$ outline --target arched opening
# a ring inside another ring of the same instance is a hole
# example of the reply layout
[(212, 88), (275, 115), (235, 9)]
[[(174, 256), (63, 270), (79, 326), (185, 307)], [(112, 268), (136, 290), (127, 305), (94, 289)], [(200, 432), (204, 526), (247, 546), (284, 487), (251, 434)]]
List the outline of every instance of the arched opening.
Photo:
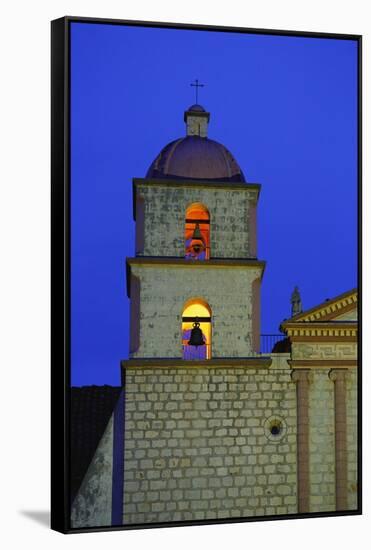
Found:
[(202, 203), (193, 203), (186, 209), (185, 230), (185, 258), (191, 260), (208, 260), (210, 257), (210, 217), (208, 209)]
[[(186, 302), (182, 316), (182, 339), (183, 359), (188, 360), (207, 359), (211, 359), (211, 310), (207, 303), (200, 298), (195, 298)], [(202, 332), (200, 340), (202, 345), (192, 345), (192, 331), (195, 327), (196, 325)]]

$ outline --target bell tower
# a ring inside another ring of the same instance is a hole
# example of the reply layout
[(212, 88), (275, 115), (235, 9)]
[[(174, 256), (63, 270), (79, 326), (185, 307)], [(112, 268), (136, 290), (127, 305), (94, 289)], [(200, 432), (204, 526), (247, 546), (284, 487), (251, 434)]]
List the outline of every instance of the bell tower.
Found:
[(260, 285), (265, 263), (257, 259), (256, 240), (256, 208), (261, 185), (247, 183), (241, 170), (233, 156), (223, 145), (206, 137), (210, 115), (202, 106), (195, 104), (185, 112), (186, 136), (167, 145), (153, 162), (145, 178), (133, 180), (134, 217), (136, 222), (136, 256), (127, 260), (127, 288), (131, 300), (130, 359), (203, 360), (234, 358), (249, 358), (259, 352), (260, 327)]
[[(233, 156), (225, 146), (207, 137), (210, 114), (196, 103), (185, 112), (186, 135), (166, 145), (152, 163), (145, 177), (133, 179), (133, 202), (136, 227), (136, 255), (127, 259), (127, 288), (131, 304), (130, 357), (121, 363), (125, 400), (123, 512), (123, 524), (163, 521), (199, 520), (255, 514), (246, 497), (259, 482), (262, 464), (268, 464), (271, 445), (265, 434), (272, 410), (267, 410), (267, 379), (273, 358), (259, 353), (260, 333), (260, 287), (265, 265), (257, 256), (256, 237), (256, 210), (261, 185), (246, 182), (243, 172)], [(270, 510), (267, 499), (255, 510)], [(259, 436), (259, 444), (254, 447), (250, 443)]]

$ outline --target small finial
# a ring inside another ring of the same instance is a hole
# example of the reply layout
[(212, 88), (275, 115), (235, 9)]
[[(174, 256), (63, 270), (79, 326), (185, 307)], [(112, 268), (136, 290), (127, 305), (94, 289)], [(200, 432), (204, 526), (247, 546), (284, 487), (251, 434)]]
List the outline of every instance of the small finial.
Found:
[(198, 88), (206, 86), (204, 84), (200, 84), (198, 79), (195, 79), (195, 83), (191, 83), (190, 85), (191, 87), (195, 87), (196, 99), (196, 104), (198, 104)]
[(302, 312), (302, 305), (301, 298), (299, 290), (297, 286), (295, 286), (293, 293), (292, 291), (291, 300), (291, 313), (292, 317)]

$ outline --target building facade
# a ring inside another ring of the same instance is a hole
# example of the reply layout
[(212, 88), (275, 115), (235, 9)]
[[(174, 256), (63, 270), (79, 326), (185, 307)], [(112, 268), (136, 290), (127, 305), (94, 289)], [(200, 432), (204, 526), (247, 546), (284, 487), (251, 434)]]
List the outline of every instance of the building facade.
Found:
[(122, 362), (122, 392), (72, 505), (72, 527), (192, 521), (357, 509), (357, 292), (353, 290), (306, 312), (299, 312), (281, 325), (285, 345), (276, 353), (260, 354), (260, 288), (265, 266), (257, 252), (256, 210), (261, 185), (248, 183), (232, 154), (222, 145), (207, 137), (210, 114), (197, 104), (185, 111), (186, 136), (165, 146), (153, 162), (145, 178), (133, 180), (134, 217), (136, 222), (136, 256), (127, 260), (127, 288), (131, 303), (130, 358)]

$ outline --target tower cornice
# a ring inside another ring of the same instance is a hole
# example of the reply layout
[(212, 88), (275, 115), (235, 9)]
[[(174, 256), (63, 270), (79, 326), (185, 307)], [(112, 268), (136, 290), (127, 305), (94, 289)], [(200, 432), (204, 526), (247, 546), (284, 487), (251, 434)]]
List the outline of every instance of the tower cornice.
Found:
[(136, 257), (128, 257), (126, 260), (127, 264), (132, 265), (157, 265), (155, 264), (166, 265), (175, 267), (202, 268), (228, 267), (232, 268), (237, 267), (252, 267), (254, 268), (259, 267), (264, 270), (266, 263), (265, 261), (259, 260), (253, 258), (249, 259), (231, 258), (217, 258), (204, 261), (194, 261), (176, 257), (138, 256)]
[(141, 358), (122, 360), (121, 365), (122, 372), (128, 369), (133, 368), (150, 369), (154, 368), (165, 369), (190, 369), (210, 368), (213, 369), (233, 369), (237, 368), (246, 369), (266, 369), (270, 367), (273, 359), (269, 356), (257, 355), (250, 357), (223, 357), (201, 360), (185, 360), (181, 358)]
[(199, 179), (195, 180), (183, 178), (182, 179), (170, 178), (166, 179), (138, 178), (133, 178), (133, 182), (134, 186), (138, 184), (152, 186), (172, 186), (185, 188), (190, 187), (222, 188), (225, 189), (242, 189), (247, 191), (251, 191), (255, 190), (260, 192), (261, 184), (257, 183), (235, 182), (230, 181), (208, 180), (201, 180)]
[(257, 203), (259, 198), (261, 188), (261, 184), (257, 183), (231, 182), (226, 181), (204, 180), (169, 179), (133, 178), (133, 190), (132, 194), (133, 202), (133, 219), (136, 220), (136, 213), (137, 195), (138, 187), (146, 187), (150, 188), (157, 187), (162, 187), (178, 189), (221, 189), (230, 191), (233, 190), (243, 191), (251, 195), (249, 198), (253, 203)]
[(139, 256), (135, 257), (126, 257), (126, 272), (127, 296), (130, 297), (130, 283), (131, 277), (130, 275), (132, 266), (138, 266), (146, 268), (156, 266), (160, 267), (165, 266), (168, 268), (180, 269), (178, 268), (193, 269), (217, 269), (221, 268), (234, 269), (238, 269), (243, 268), (248, 269), (260, 269), (260, 279), (262, 279), (265, 270), (266, 262), (261, 260), (253, 259), (212, 259), (205, 261), (193, 261), (182, 258), (174, 257), (158, 257)]

